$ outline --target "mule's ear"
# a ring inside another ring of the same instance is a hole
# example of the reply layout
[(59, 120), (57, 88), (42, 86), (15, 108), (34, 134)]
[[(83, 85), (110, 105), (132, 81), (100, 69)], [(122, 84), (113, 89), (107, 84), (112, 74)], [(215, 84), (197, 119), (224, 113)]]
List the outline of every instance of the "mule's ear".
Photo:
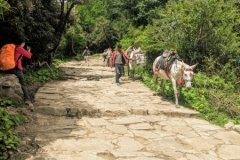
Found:
[(195, 64), (191, 66), (190, 66), (192, 70), (199, 64), (197, 63)]

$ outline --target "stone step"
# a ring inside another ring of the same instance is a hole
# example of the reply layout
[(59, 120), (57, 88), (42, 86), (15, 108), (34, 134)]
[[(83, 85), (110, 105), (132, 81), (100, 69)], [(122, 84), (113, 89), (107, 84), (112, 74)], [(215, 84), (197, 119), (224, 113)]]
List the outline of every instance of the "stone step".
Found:
[(97, 109), (85, 106), (81, 107), (64, 107), (54, 106), (50, 105), (52, 106), (37, 106), (35, 110), (38, 114), (39, 113), (47, 115), (60, 116), (74, 117), (81, 118), (85, 116), (88, 117), (100, 117), (104, 116), (113, 117), (121, 116), (136, 115), (165, 115), (171, 117), (196, 117), (200, 114), (198, 112), (182, 108), (172, 109), (159, 110), (143, 109), (139, 109), (119, 110), (105, 110)]

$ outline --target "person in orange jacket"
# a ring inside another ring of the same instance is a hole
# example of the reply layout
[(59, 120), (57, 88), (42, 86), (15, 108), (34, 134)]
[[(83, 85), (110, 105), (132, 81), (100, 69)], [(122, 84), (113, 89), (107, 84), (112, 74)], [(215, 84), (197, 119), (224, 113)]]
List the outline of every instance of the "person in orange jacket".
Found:
[[(34, 107), (33, 106), (27, 87), (26, 81), (24, 77), (23, 71), (22, 60), (24, 58), (30, 59), (32, 57), (31, 48), (29, 47), (27, 47), (27, 49), (24, 48), (25, 44), (25, 42), (21, 42), (20, 45), (17, 45), (15, 51), (15, 56), (16, 68), (12, 70), (12, 74), (13, 72), (18, 78), (22, 88), (22, 90), (24, 94), (24, 98), (25, 104), (29, 106), (30, 107)], [(30, 108), (32, 109), (34, 108)]]
[(27, 84), (23, 73), (23, 68), (22, 61), (24, 58), (29, 59), (32, 57), (31, 48), (29, 47), (27, 47), (27, 49), (24, 48), (25, 44), (26, 43), (22, 41), (22, 42), (16, 45), (14, 56), (16, 65), (15, 68), (9, 70), (3, 71), (0, 72), (2, 73), (6, 73), (15, 74), (19, 80), (20, 85), (21, 83), (22, 92), (23, 90), (25, 104), (29, 106), (31, 110), (33, 109), (33, 105), (31, 101), (31, 97), (30, 96), (27, 88)]
[(127, 60), (131, 60), (131, 58), (126, 54), (122, 48), (123, 47), (119, 44), (114, 51), (112, 56), (111, 63), (113, 68), (114, 65), (115, 69), (116, 77), (115, 76), (116, 80), (116, 82), (119, 86), (120, 83), (119, 80), (122, 75), (124, 75), (124, 65), (129, 61)]

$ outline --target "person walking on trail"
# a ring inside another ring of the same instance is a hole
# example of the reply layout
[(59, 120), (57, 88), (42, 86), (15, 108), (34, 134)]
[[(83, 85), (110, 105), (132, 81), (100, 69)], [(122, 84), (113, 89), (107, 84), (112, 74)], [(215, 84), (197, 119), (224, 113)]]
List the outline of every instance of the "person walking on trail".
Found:
[(124, 65), (129, 61), (127, 60), (131, 60), (131, 58), (126, 54), (122, 48), (123, 47), (119, 44), (114, 51), (112, 57), (111, 62), (112, 68), (114, 65), (115, 69), (116, 78), (116, 82), (119, 86), (120, 82), (119, 81), (120, 77), (124, 75)]
[(90, 55), (90, 51), (88, 47), (86, 47), (82, 54), (82, 57), (83, 55), (85, 62), (86, 62), (88, 67), (89, 63), (88, 61), (90, 60), (88, 60)]
[(16, 65), (15, 68), (10, 70), (4, 71), (4, 73), (11, 73), (16, 75), (19, 80), (19, 82), (21, 85), (22, 90), (24, 95), (24, 101), (26, 106), (27, 104), (30, 108), (29, 109), (33, 111), (33, 104), (32, 104), (30, 96), (27, 88), (27, 84), (25, 78), (24, 79), (23, 68), (22, 62), (23, 58), (31, 59), (30, 58), (32, 57), (31, 48), (29, 47), (27, 47), (27, 51), (24, 47), (25, 46), (25, 42), (21, 42), (20, 45), (16, 45), (14, 56), (15, 61)]

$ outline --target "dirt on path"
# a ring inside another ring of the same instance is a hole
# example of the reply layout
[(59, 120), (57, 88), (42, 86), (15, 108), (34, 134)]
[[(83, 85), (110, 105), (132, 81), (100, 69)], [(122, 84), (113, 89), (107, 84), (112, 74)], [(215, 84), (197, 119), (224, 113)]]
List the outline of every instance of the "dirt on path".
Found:
[(35, 95), (35, 113), (34, 111), (35, 124), (29, 126), (27, 132), (33, 136), (31, 142), (36, 150), (25, 154), (25, 159), (32, 160), (240, 160), (240, 135), (236, 132), (227, 130), (203, 120), (197, 118), (198, 113), (192, 110), (185, 108), (176, 108), (173, 103), (165, 100), (158, 96), (153, 96), (153, 92), (139, 81), (131, 81), (124, 76), (119, 87), (114, 81), (114, 68), (104, 67), (101, 57), (95, 57), (90, 59), (89, 66), (86, 66), (85, 62), (74, 61), (61, 65), (61, 67), (65, 73), (66, 80), (49, 82), (41, 87)]

